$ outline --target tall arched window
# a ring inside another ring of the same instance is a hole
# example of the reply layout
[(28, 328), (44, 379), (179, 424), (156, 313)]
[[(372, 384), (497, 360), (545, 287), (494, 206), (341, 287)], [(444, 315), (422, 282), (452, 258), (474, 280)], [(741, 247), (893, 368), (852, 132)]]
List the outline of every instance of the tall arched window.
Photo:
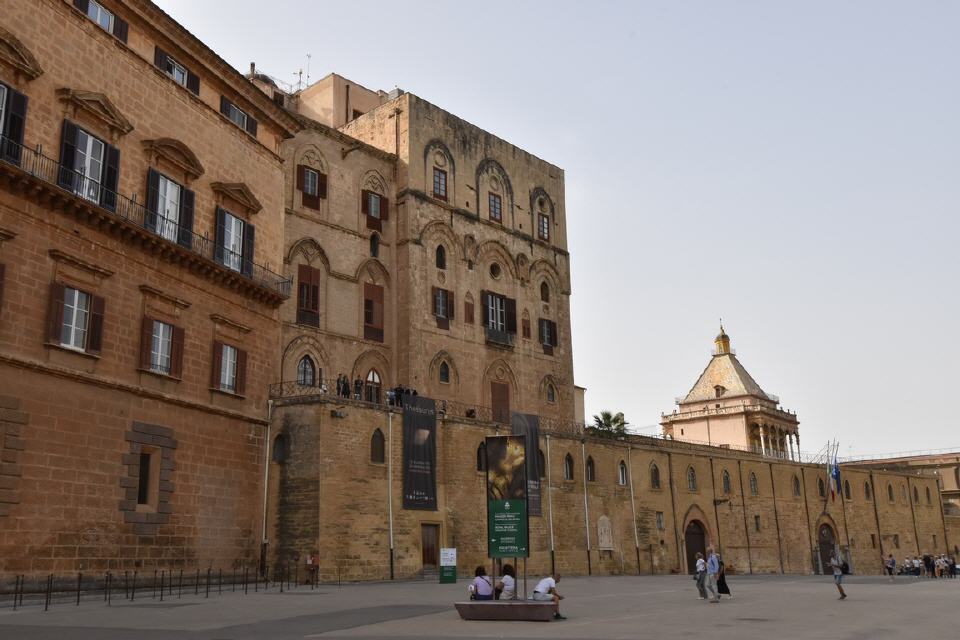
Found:
[(436, 268), (444, 270), (446, 269), (446, 253), (444, 245), (438, 245), (436, 249), (435, 258)]
[(315, 366), (311, 358), (306, 355), (302, 357), (298, 363), (297, 374), (297, 381), (299, 385), (308, 386), (316, 386), (316, 371)]
[(692, 467), (688, 467), (687, 472), (687, 477), (688, 487), (689, 491), (693, 492), (697, 491), (697, 481), (696, 472)]
[(542, 282), (540, 286), (540, 296), (542, 302), (550, 302), (550, 291), (549, 286), (546, 282)]
[(822, 478), (818, 478), (817, 484), (818, 488), (818, 495), (821, 497), (825, 497), (825, 484), (823, 479)]
[(538, 451), (539, 475), (541, 479), (546, 478), (547, 472), (545, 458), (544, 454), (542, 450), (538, 449)]
[(864, 496), (867, 501), (872, 500), (872, 492), (870, 482), (865, 480), (864, 485)]
[(799, 478), (794, 474), (792, 483), (793, 485), (793, 495), (798, 498), (801, 494), (801, 484)]
[(595, 480), (595, 465), (592, 456), (588, 456), (586, 464), (586, 479), (591, 482)]
[(481, 442), (477, 449), (476, 456), (476, 471), (485, 471), (486, 467), (486, 452), (485, 443)]
[(372, 433), (370, 444), (370, 462), (381, 464), (385, 462), (385, 441), (384, 436), (381, 430), (378, 428)]
[(750, 492), (752, 496), (757, 496), (759, 492), (757, 476), (754, 472), (751, 472), (749, 479)]
[(381, 391), (381, 379), (379, 373), (372, 368), (367, 375), (364, 388), (365, 400), (372, 403), (380, 403)]
[(380, 237), (377, 233), (373, 233), (370, 237), (370, 256), (374, 258), (378, 258), (379, 256)]
[(724, 494), (731, 494), (731, 480), (729, 472), (726, 470), (724, 470), (722, 476), (722, 488)]
[(926, 502), (928, 505), (932, 504), (931, 497), (931, 492), (929, 487), (928, 486), (925, 490), (926, 498)]
[(564, 459), (564, 480), (574, 480), (574, 462), (572, 457), (568, 452)]
[(661, 489), (661, 482), (659, 469), (656, 464), (652, 464), (650, 470), (650, 480), (652, 489)]
[(892, 484), (888, 484), (888, 498), (890, 502), (894, 502), (895, 501), (895, 497), (894, 490)]
[(624, 461), (620, 460), (618, 467), (618, 484), (624, 487), (627, 483), (628, 478), (627, 467)]
[(439, 370), (439, 382), (447, 384), (450, 382), (450, 368), (447, 362), (443, 361), (440, 365)]
[(848, 480), (844, 480), (844, 496), (847, 501), (851, 500), (852, 498), (851, 486)]
[(554, 403), (556, 400), (556, 392), (555, 388), (552, 383), (548, 383), (546, 390), (546, 399), (548, 403)]

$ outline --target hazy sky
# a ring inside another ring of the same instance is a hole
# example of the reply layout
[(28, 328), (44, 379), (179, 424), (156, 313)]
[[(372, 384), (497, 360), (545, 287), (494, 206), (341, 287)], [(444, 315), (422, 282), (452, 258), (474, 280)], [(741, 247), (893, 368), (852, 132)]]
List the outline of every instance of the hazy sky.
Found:
[(571, 300), (576, 381), (587, 388), (587, 414), (611, 408), (648, 432), (696, 380), (708, 360), (721, 316), (739, 357), (761, 386), (799, 414), (803, 450), (817, 451), (830, 437), (840, 439), (842, 455), (960, 446), (959, 418), (953, 413), (960, 353), (958, 233), (960, 229), (960, 2), (715, 2), (380, 2), (158, 0), (162, 7), (237, 68), (245, 71), (252, 60), (269, 75), (292, 83), (310, 55), (314, 81), (332, 70), (372, 89), (403, 88), (565, 169), (573, 294)]

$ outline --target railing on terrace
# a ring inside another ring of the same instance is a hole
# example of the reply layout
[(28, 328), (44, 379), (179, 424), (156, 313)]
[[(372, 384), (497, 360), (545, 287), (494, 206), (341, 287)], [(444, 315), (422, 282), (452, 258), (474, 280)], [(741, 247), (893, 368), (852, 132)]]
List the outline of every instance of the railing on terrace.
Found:
[(218, 264), (223, 268), (233, 271), (250, 281), (283, 297), (289, 297), (292, 281), (215, 242), (208, 237), (196, 234), (190, 229), (149, 211), (145, 205), (111, 190), (105, 188), (96, 181), (35, 150), (17, 143), (11, 139), (0, 136), (0, 164), (14, 166), (29, 176), (44, 182), (78, 198), (119, 220), (150, 232), (163, 241)]
[(487, 326), (486, 325), (485, 330), (486, 342), (507, 347), (513, 347), (514, 345), (515, 338), (514, 334)]

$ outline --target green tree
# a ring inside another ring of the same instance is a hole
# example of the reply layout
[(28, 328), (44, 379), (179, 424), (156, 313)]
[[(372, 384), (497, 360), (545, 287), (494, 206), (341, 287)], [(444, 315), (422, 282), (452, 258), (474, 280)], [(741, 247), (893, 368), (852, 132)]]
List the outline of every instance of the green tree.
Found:
[(616, 438), (624, 436), (626, 432), (626, 428), (629, 424), (625, 419), (624, 415), (621, 411), (615, 414), (609, 411), (601, 411), (600, 414), (593, 416), (594, 423), (587, 428), (588, 433), (599, 437)]

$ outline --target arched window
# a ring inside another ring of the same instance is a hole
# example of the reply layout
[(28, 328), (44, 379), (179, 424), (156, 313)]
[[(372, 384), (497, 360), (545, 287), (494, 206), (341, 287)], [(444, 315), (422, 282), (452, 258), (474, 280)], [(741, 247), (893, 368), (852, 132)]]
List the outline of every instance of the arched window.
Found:
[(931, 493), (929, 486), (925, 490), (926, 498), (926, 502), (928, 505), (932, 504)]
[(311, 358), (306, 355), (302, 357), (298, 363), (297, 374), (297, 381), (299, 385), (308, 386), (316, 386), (316, 371), (315, 366)]
[(757, 496), (759, 492), (757, 476), (754, 472), (751, 472), (749, 479), (750, 492), (752, 496)]
[(279, 464), (285, 463), (288, 457), (289, 449), (286, 434), (278, 434), (273, 442), (272, 457), (273, 461)]
[(895, 497), (894, 490), (892, 486), (892, 484), (888, 484), (888, 498), (890, 502), (894, 502), (895, 501)]
[(378, 428), (372, 433), (370, 444), (370, 462), (381, 464), (385, 462), (385, 441), (384, 436), (381, 430)]
[(568, 452), (564, 459), (564, 480), (574, 480), (574, 462), (572, 457)]
[(865, 480), (864, 485), (864, 496), (867, 501), (872, 500), (872, 492), (870, 482)]
[(538, 449), (539, 475), (541, 479), (546, 478), (547, 474), (546, 463), (544, 454), (542, 450)]
[(546, 282), (542, 282), (540, 286), (540, 293), (541, 301), (548, 303), (550, 300), (550, 291), (549, 286)]
[(591, 482), (595, 480), (595, 465), (592, 456), (588, 456), (586, 464), (586, 479)]
[(548, 403), (554, 403), (556, 400), (556, 392), (555, 388), (552, 383), (548, 383), (546, 389), (546, 399)]
[(447, 384), (450, 382), (450, 368), (447, 362), (443, 361), (440, 365), (439, 370), (439, 382)]
[(370, 237), (370, 256), (374, 258), (378, 258), (379, 256), (380, 237), (377, 233), (373, 233)]
[(726, 470), (724, 470), (722, 476), (722, 489), (724, 494), (731, 494), (731, 480), (729, 472)]
[(446, 253), (444, 245), (438, 245), (436, 249), (435, 260), (436, 268), (443, 270), (447, 269), (446, 268)]
[(917, 504), (919, 503), (919, 492), (918, 490), (915, 486), (913, 489), (913, 495), (914, 503)]
[(656, 464), (652, 464), (650, 469), (650, 473), (651, 489), (661, 489), (661, 484), (659, 468)]
[(689, 491), (693, 492), (697, 491), (697, 480), (696, 473), (693, 467), (688, 467), (687, 472), (687, 477), (688, 487)]
[(481, 442), (477, 449), (476, 456), (476, 471), (485, 471), (486, 467), (486, 452), (485, 443)]
[(793, 495), (797, 497), (801, 496), (801, 484), (799, 478), (794, 474), (792, 483), (793, 487)]
[(618, 484), (624, 487), (627, 483), (628, 478), (627, 467), (624, 461), (620, 460), (618, 467)]
[(818, 495), (821, 497), (825, 497), (825, 484), (823, 479), (822, 478), (818, 478), (817, 484), (818, 490)]
[(367, 375), (364, 391), (365, 395), (365, 401), (373, 403), (379, 403), (381, 394), (381, 379), (379, 373), (375, 370), (371, 369)]
[(852, 498), (851, 486), (848, 480), (844, 480), (844, 496), (847, 501), (851, 500)]

